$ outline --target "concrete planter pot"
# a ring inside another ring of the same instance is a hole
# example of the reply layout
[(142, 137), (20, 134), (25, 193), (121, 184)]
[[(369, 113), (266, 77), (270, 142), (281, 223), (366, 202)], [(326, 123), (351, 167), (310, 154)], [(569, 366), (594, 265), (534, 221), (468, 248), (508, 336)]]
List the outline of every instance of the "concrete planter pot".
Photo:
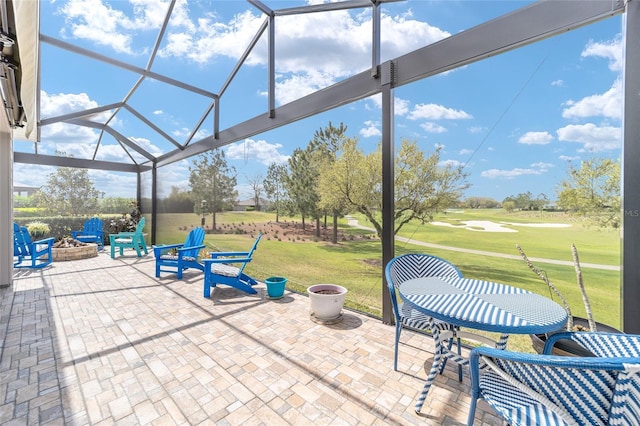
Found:
[(312, 286), (308, 287), (307, 291), (309, 296), (311, 308), (311, 316), (312, 320), (323, 323), (332, 323), (340, 321), (342, 317), (341, 313), (343, 308), (346, 295), (348, 290), (341, 286), (333, 284), (317, 284)]

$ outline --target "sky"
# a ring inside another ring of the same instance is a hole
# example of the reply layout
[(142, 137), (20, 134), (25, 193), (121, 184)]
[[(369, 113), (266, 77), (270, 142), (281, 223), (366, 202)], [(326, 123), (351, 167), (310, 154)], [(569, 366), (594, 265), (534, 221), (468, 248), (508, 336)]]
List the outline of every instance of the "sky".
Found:
[[(558, 183), (567, 177), (568, 167), (590, 157), (620, 158), (621, 141), (622, 91), (622, 16), (616, 17), (395, 89), (395, 141), (414, 140), (427, 155), (440, 146), (442, 164), (463, 165), (470, 185), (464, 197), (489, 197), (501, 201), (508, 196), (528, 192), (555, 200)], [(194, 130), (211, 100), (148, 78), (130, 95), (139, 75), (44, 43), (42, 47), (41, 120), (127, 100), (132, 107), (176, 141), (197, 140), (212, 134), (212, 117), (207, 115), (201, 127)], [(366, 70), (371, 64), (371, 13), (366, 8), (276, 18), (276, 107)], [(218, 94), (265, 17), (246, 1), (178, 1), (151, 71)], [(40, 33), (142, 68), (147, 66), (168, 6), (168, 1), (128, 0), (42, 0)], [(240, 199), (251, 197), (250, 181), (263, 178), (270, 163), (285, 163), (295, 148), (304, 148), (318, 129), (343, 122), (365, 152), (375, 149), (381, 137), (380, 96), (371, 97), (223, 147), (229, 164), (236, 169)], [(382, 62), (401, 55), (527, 5), (521, 1), (409, 1), (382, 5)], [(221, 130), (267, 111), (267, 50), (259, 41), (219, 101)], [(128, 153), (108, 134), (101, 139), (96, 129), (59, 124), (43, 127), (37, 153), (53, 155), (57, 150), (78, 158), (93, 158), (111, 161), (144, 161), (138, 153)], [(156, 156), (173, 150), (176, 146), (124, 109), (109, 124)], [(89, 175), (105, 196), (135, 197), (136, 176), (132, 174), (92, 170)], [(194, 158), (180, 161), (159, 170), (160, 197), (166, 196), (173, 186), (188, 189), (189, 166)], [(15, 163), (14, 183), (41, 187), (54, 168)], [(307, 2), (264, 0), (267, 5), (276, 9), (303, 5)], [(34, 143), (15, 140), (15, 151), (34, 152)], [(111, 114), (102, 112), (93, 119), (103, 121)]]

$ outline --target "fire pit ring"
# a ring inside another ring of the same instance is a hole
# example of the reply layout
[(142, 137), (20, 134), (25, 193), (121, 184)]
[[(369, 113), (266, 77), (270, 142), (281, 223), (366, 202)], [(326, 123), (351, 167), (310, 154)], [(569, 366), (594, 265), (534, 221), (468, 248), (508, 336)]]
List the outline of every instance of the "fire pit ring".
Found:
[(98, 255), (98, 245), (94, 243), (85, 243), (68, 238), (66, 238), (55, 243), (52, 248), (53, 261), (68, 261), (85, 259), (95, 257)]

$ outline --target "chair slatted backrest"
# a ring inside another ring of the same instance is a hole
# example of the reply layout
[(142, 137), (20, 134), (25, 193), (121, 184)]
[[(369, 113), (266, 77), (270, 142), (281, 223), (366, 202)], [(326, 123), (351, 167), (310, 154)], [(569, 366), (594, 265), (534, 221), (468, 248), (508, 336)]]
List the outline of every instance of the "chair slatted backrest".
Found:
[(87, 220), (84, 225), (83, 231), (83, 235), (96, 235), (98, 236), (103, 234), (103, 222), (99, 217), (94, 217)]
[[(598, 357), (605, 359), (610, 358), (635, 358), (624, 365), (626, 369), (610, 379), (615, 381), (615, 385), (611, 390), (611, 399), (607, 401), (611, 406), (606, 405), (601, 401), (603, 397), (597, 395), (596, 388), (602, 387), (603, 379), (588, 383), (589, 388), (585, 392), (594, 394), (594, 396), (588, 396), (579, 405), (588, 404), (595, 407), (602, 406), (602, 410), (608, 409), (609, 424), (618, 425), (638, 424), (640, 417), (640, 335), (611, 333), (573, 332), (555, 333), (550, 336), (545, 346), (545, 353), (549, 353), (556, 341), (566, 338), (570, 338)], [(604, 392), (608, 389), (599, 389), (603, 394), (610, 395)]]
[[(202, 245), (204, 241), (205, 233), (204, 228), (198, 227), (191, 230), (187, 236), (183, 247), (197, 247)], [(183, 257), (191, 257), (195, 259), (199, 258), (200, 248), (193, 248), (195, 249), (187, 250), (183, 251)]]
[(22, 239), (24, 242), (25, 248), (29, 256), (36, 254), (34, 252), (33, 254), (34, 246), (33, 241), (27, 227), (21, 225), (20, 229), (22, 237)]
[(433, 277), (462, 277), (462, 274), (458, 268), (449, 262), (436, 256), (425, 254), (417, 254), (411, 253), (398, 256), (392, 259), (388, 264), (385, 270), (389, 292), (391, 297), (394, 311), (396, 318), (400, 318), (396, 292), (396, 288), (402, 283), (408, 280), (416, 278)]
[[(254, 252), (257, 248), (259, 242), (262, 236), (261, 232), (257, 237), (252, 247), (249, 252), (248, 251), (247, 257), (250, 261)], [(242, 274), (244, 269), (249, 262), (243, 262), (240, 268), (239, 267), (238, 276)]]
[(135, 233), (138, 234), (142, 234), (145, 224), (145, 217), (141, 217), (139, 221), (136, 226)]
[[(538, 424), (558, 424), (561, 418), (565, 423), (583, 426), (600, 425), (637, 425), (640, 418), (640, 335), (594, 332), (563, 332), (550, 335), (545, 346), (545, 355), (536, 355), (506, 351), (483, 347), (476, 348), (471, 352), (472, 380), (472, 391), (474, 395), (483, 397), (512, 424), (531, 424), (532, 419), (537, 419)], [(565, 339), (574, 341), (598, 356), (592, 357), (548, 356), (555, 342)], [(481, 363), (478, 356), (483, 358)]]
[[(14, 239), (14, 256), (22, 257), (26, 257), (30, 255), (30, 249), (24, 235), (23, 227), (20, 227), (15, 221), (13, 225)], [(28, 236), (28, 230), (27, 233)]]

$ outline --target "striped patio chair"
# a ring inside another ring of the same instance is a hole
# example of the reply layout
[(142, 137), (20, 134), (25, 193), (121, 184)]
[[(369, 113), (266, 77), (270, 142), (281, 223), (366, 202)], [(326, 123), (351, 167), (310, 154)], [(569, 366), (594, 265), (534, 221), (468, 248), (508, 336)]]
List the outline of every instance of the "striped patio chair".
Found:
[[(395, 319), (395, 343), (393, 368), (397, 371), (398, 349), (402, 328), (409, 328), (434, 332), (430, 322), (441, 331), (452, 330), (453, 326), (439, 321), (435, 321), (430, 317), (404, 303), (398, 301), (398, 297), (395, 288), (405, 281), (416, 278), (433, 277), (462, 277), (462, 273), (452, 264), (441, 258), (426, 254), (405, 254), (393, 258), (386, 266), (385, 273)], [(449, 339), (447, 350), (451, 348), (453, 342)], [(462, 372), (459, 368), (460, 381)]]
[[(509, 425), (640, 425), (640, 336), (614, 333), (565, 332), (551, 335), (546, 344), (543, 355), (519, 353), (483, 347), (473, 349), (470, 356), (470, 364), (472, 384), (472, 399), (467, 425), (474, 425), (477, 400), (482, 397)], [(549, 355), (554, 344), (561, 339), (567, 339), (578, 343), (597, 356), (591, 357), (555, 356)]]

